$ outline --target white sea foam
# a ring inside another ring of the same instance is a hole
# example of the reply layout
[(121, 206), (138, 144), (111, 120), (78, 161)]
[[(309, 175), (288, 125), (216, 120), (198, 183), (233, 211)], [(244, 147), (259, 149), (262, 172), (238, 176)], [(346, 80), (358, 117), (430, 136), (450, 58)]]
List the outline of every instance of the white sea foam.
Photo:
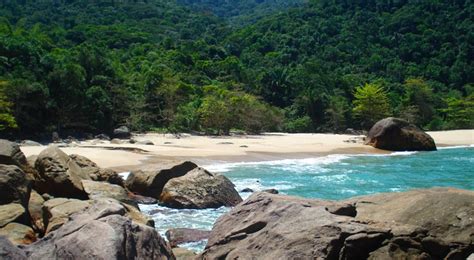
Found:
[(117, 174), (123, 179), (126, 180), (128, 177), (130, 173), (131, 172), (122, 172), (120, 173)]
[(471, 145), (467, 145), (451, 146), (441, 147), (437, 147), (438, 150), (452, 149), (467, 148), (473, 148), (474, 146), (474, 144), (469, 144)]
[(203, 167), (210, 171), (215, 172), (219, 172), (221, 173), (230, 171), (234, 168), (238, 167), (242, 167), (269, 166), (273, 166), (284, 167), (281, 169), (292, 171), (301, 171), (302, 166), (326, 165), (339, 162), (350, 157), (354, 155), (350, 155), (334, 154), (326, 156), (301, 159), (286, 159), (269, 161), (249, 162), (227, 163), (214, 164), (205, 166)]

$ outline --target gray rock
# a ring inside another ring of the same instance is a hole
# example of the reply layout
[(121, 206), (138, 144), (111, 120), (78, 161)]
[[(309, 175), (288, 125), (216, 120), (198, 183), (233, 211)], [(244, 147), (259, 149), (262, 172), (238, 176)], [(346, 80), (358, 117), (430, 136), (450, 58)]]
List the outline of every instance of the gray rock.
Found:
[(48, 193), (54, 196), (86, 199), (87, 195), (83, 189), (81, 180), (90, 180), (89, 175), (80, 168), (75, 161), (57, 147), (51, 146), (44, 150), (39, 154), (35, 164), (36, 170), (37, 168), (40, 178), (41, 178), (35, 188), (41, 193)]
[(32, 225), (35, 231), (41, 235), (43, 235), (45, 231), (44, 219), (43, 218), (44, 214), (43, 209), (43, 205), (45, 201), (43, 197), (36, 192), (37, 191), (32, 190), (30, 194), (30, 197), (28, 205), (28, 213), (29, 213)]
[(180, 244), (200, 241), (208, 238), (210, 234), (210, 231), (201, 230), (185, 228), (172, 228), (174, 229), (167, 230), (165, 234), (167, 238), (170, 243), (171, 247), (176, 247)]
[(12, 222), (16, 222), (25, 224), (29, 222), (27, 220), (25, 208), (20, 204), (14, 203), (10, 203), (12, 204), (0, 205), (0, 227), (3, 227)]
[(402, 119), (390, 117), (379, 121), (370, 129), (365, 143), (376, 148), (393, 151), (433, 151), (437, 149), (433, 138), (414, 125)]
[(153, 204), (157, 204), (158, 202), (158, 200), (154, 198), (144, 196), (137, 194), (136, 194), (129, 192), (128, 195), (129, 198), (137, 203), (142, 204), (150, 205)]
[(104, 134), (98, 134), (100, 135), (96, 135), (94, 138), (96, 139), (109, 141), (110, 139), (110, 137), (108, 135)]
[(131, 133), (127, 126), (121, 126), (113, 131), (113, 134), (114, 138), (125, 139), (129, 139), (131, 137)]
[(97, 181), (103, 181), (118, 185), (124, 187), (124, 182), (122, 177), (118, 175), (118, 173), (110, 169), (101, 168), (95, 163), (89, 159), (83, 156), (75, 154), (71, 154), (69, 157), (82, 169), (82, 171), (89, 175), (92, 180)]
[(264, 189), (266, 190), (262, 190), (262, 192), (265, 192), (273, 194), (279, 194), (279, 191), (275, 189)]
[(0, 236), (4, 236), (8, 238), (13, 244), (18, 245), (23, 244), (23, 245), (27, 244), (31, 244), (37, 240), (35, 233), (31, 227), (22, 224), (16, 223), (13, 222), (8, 224), (2, 228), (0, 228)]
[(154, 143), (149, 140), (142, 140), (144, 141), (140, 141), (136, 142), (136, 144), (141, 145), (154, 145)]
[(25, 253), (11, 242), (7, 237), (3, 236), (0, 235), (0, 259), (7, 260), (26, 260), (27, 258)]
[(9, 140), (0, 139), (0, 164), (11, 165), (15, 165), (22, 169), (25, 173), (29, 181), (34, 181), (37, 177), (38, 173), (28, 162), (25, 156), (20, 149), (20, 147), (16, 143), (8, 141)]
[(4, 165), (0, 164), (0, 204), (7, 204), (15, 202), (21, 204), (25, 207), (27, 207), (31, 189), (31, 185), (27, 178), (25, 173), (16, 165)]
[(217, 208), (223, 206), (234, 206), (241, 202), (242, 200), (231, 181), (222, 175), (216, 175), (209, 172), (202, 168), (198, 167), (187, 173), (183, 176), (174, 178), (168, 181), (164, 187), (160, 197), (160, 202), (164, 205), (173, 208), (196, 208), (200, 209), (205, 208)]
[(187, 161), (177, 164), (162, 164), (157, 170), (153, 171), (134, 171), (129, 174), (125, 183), (126, 188), (131, 191), (142, 195), (159, 199), (161, 193), (165, 185), (170, 179), (182, 176), (198, 166), (192, 162)]
[(111, 140), (110, 143), (113, 144), (122, 144), (123, 143), (122, 140), (115, 138)]
[(24, 247), (24, 251), (29, 259), (143, 259), (174, 259), (174, 256), (168, 244), (160, 236), (154, 228), (134, 223), (130, 219), (125, 216), (125, 210), (121, 204), (112, 200), (97, 200), (89, 208), (72, 216), (70, 220), (59, 229), (49, 234), (44, 238), (30, 245)]
[(56, 132), (52, 132), (52, 138), (51, 138), (54, 143), (60, 142), (62, 141), (58, 133)]
[(128, 195), (126, 191), (123, 187), (105, 182), (100, 182), (88, 180), (82, 180), (82, 184), (86, 193), (90, 199), (111, 198), (115, 199), (119, 201), (133, 206), (138, 208), (138, 204), (134, 201), (128, 197)]
[[(237, 258), (256, 259), (339, 259), (464, 259), (474, 251), (472, 238), (473, 220), (466, 216), (472, 216), (474, 208), (474, 192), (461, 190), (436, 188), (438, 189), (418, 190), (401, 193), (391, 193), (361, 197), (338, 202), (309, 199), (263, 193), (255, 193), (249, 198), (218, 219), (213, 228), (207, 246), (198, 259), (233, 259)], [(356, 217), (348, 216), (350, 212), (350, 207), (355, 207)]]
[(91, 205), (92, 201), (86, 201), (74, 199), (60, 198), (54, 198), (56, 199), (51, 199), (45, 202), (43, 208), (45, 217), (44, 221), (46, 229), (45, 230), (45, 235), (59, 228), (63, 225), (69, 220), (70, 216), (87, 208)]

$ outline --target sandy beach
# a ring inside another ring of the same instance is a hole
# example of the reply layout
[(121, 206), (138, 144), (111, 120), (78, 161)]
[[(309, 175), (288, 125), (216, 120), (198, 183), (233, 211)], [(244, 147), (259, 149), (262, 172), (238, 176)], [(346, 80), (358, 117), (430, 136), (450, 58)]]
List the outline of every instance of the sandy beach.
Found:
[[(197, 136), (186, 134), (178, 136), (167, 134), (160, 134), (150, 133), (134, 135), (134, 139), (138, 141), (150, 140), (155, 145), (143, 145), (126, 143), (122, 144), (111, 144), (107, 141), (100, 141), (94, 140), (82, 142), (70, 147), (60, 148), (68, 154), (79, 154), (87, 157), (97, 163), (100, 167), (111, 168), (122, 171), (151, 168), (155, 165), (164, 161), (191, 160), (203, 165), (222, 162), (259, 161), (298, 158), (306, 158), (334, 154), (389, 153), (360, 143), (361, 136), (329, 134), (303, 134), (269, 133), (261, 135), (253, 135), (218, 137), (210, 136)], [(427, 132), (432, 136), (439, 147), (448, 146), (469, 145), (474, 144), (474, 130), (455, 130), (447, 131)], [(26, 156), (39, 154), (46, 146), (21, 147)], [(134, 148), (136, 150), (122, 150)]]

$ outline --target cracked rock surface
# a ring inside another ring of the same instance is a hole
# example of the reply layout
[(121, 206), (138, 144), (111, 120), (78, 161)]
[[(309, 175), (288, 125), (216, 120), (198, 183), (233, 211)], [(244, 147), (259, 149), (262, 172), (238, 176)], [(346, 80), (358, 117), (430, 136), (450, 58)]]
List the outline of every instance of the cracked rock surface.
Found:
[(474, 212), (474, 192), (447, 188), (437, 188), (425, 190), (416, 190), (400, 193), (390, 193), (361, 197), (339, 202), (299, 198), (265, 193), (256, 193), (217, 220), (211, 233), (206, 249), (197, 258), (202, 259), (275, 259), (466, 259), (473, 251), (474, 230), (472, 217)]

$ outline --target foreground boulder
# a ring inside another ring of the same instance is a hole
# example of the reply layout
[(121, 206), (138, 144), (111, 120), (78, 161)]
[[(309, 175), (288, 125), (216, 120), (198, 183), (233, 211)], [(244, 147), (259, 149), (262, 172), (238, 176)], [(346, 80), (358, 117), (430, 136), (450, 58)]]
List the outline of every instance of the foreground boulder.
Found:
[(7, 237), (0, 235), (0, 259), (11, 260), (20, 260), (27, 259), (26, 254), (20, 249), (11, 242)]
[[(412, 191), (400, 194), (394, 193), (362, 197), (342, 202), (337, 202), (307, 199), (264, 193), (256, 193), (220, 218), (215, 224), (205, 250), (198, 258), (203, 259), (235, 259), (241, 257), (250, 259), (344, 259), (466, 259), (474, 250), (472, 238), (473, 222), (472, 216), (474, 208), (474, 192), (442, 188), (436, 189)], [(356, 217), (346, 215), (349, 207), (355, 207)], [(449, 201), (458, 201), (453, 204)]]
[(15, 165), (24, 171), (30, 181), (34, 181), (37, 177), (37, 172), (28, 162), (25, 156), (16, 143), (8, 141), (9, 140), (0, 139), (0, 164), (11, 165)]
[(81, 180), (90, 180), (89, 175), (80, 168), (75, 161), (57, 147), (51, 146), (41, 152), (38, 157), (35, 163), (35, 167), (38, 171), (41, 178), (36, 186), (38, 192), (43, 193), (47, 193), (54, 196), (84, 199), (87, 199), (87, 195), (83, 188)]
[(101, 168), (95, 163), (89, 159), (83, 156), (75, 154), (71, 154), (69, 157), (88, 175), (89, 175), (92, 180), (97, 181), (105, 181), (114, 184), (119, 185), (123, 187), (124, 183), (123, 178), (118, 175), (118, 173), (110, 169), (105, 169)]
[(433, 138), (414, 125), (402, 119), (390, 117), (379, 121), (370, 129), (365, 143), (376, 148), (393, 151), (433, 151), (437, 149)]
[(44, 214), (45, 217), (44, 222), (46, 227), (45, 232), (46, 234), (59, 228), (70, 219), (68, 218), (75, 213), (82, 211), (86, 209), (91, 205), (91, 201), (86, 201), (74, 199), (60, 198), (54, 198), (56, 199), (51, 199), (45, 202), (43, 206)]
[(36, 192), (37, 191), (32, 190), (30, 194), (30, 197), (28, 205), (28, 212), (30, 216), (32, 226), (35, 231), (41, 235), (43, 235), (45, 231), (44, 220), (44, 216), (43, 205), (45, 201), (43, 197)]
[(100, 182), (88, 180), (82, 180), (82, 184), (86, 193), (87, 193), (89, 198), (91, 199), (108, 198), (112, 198), (124, 203), (131, 205), (138, 208), (138, 204), (128, 196), (128, 194), (124, 188), (118, 185), (111, 184), (106, 182)]
[(22, 224), (16, 223), (9, 223), (9, 224), (2, 228), (0, 228), (0, 236), (4, 236), (8, 238), (12, 243), (17, 245), (24, 244), (30, 244), (36, 241), (36, 237), (35, 233), (31, 227)]
[(120, 203), (109, 200), (97, 200), (88, 208), (72, 216), (69, 221), (56, 231), (52, 232), (42, 239), (28, 246), (23, 246), (25, 255), (30, 259), (142, 259), (175, 259), (170, 247), (160, 236), (155, 229), (147, 226), (134, 223), (129, 218), (125, 216), (126, 211)]
[(0, 205), (15, 202), (22, 204), (25, 207), (27, 207), (31, 189), (30, 181), (27, 178), (25, 174), (18, 166), (14, 165), (4, 165), (0, 164)]
[(142, 195), (159, 199), (161, 193), (166, 183), (173, 178), (180, 177), (184, 175), (198, 166), (192, 162), (186, 161), (175, 165), (163, 164), (160, 168), (152, 172), (138, 171), (131, 172), (127, 178), (125, 185), (127, 189), (131, 191)]
[(0, 205), (0, 227), (3, 227), (10, 223), (15, 222), (24, 224), (28, 224), (28, 220), (25, 208), (20, 204), (14, 203), (10, 203), (12, 204)]
[(163, 205), (173, 208), (194, 208), (198, 209), (209, 208), (217, 208), (223, 206), (234, 206), (242, 201), (232, 182), (222, 175), (215, 175), (202, 168), (198, 167), (189, 172), (183, 176), (174, 178), (168, 181), (164, 187), (160, 197), (160, 200)]

